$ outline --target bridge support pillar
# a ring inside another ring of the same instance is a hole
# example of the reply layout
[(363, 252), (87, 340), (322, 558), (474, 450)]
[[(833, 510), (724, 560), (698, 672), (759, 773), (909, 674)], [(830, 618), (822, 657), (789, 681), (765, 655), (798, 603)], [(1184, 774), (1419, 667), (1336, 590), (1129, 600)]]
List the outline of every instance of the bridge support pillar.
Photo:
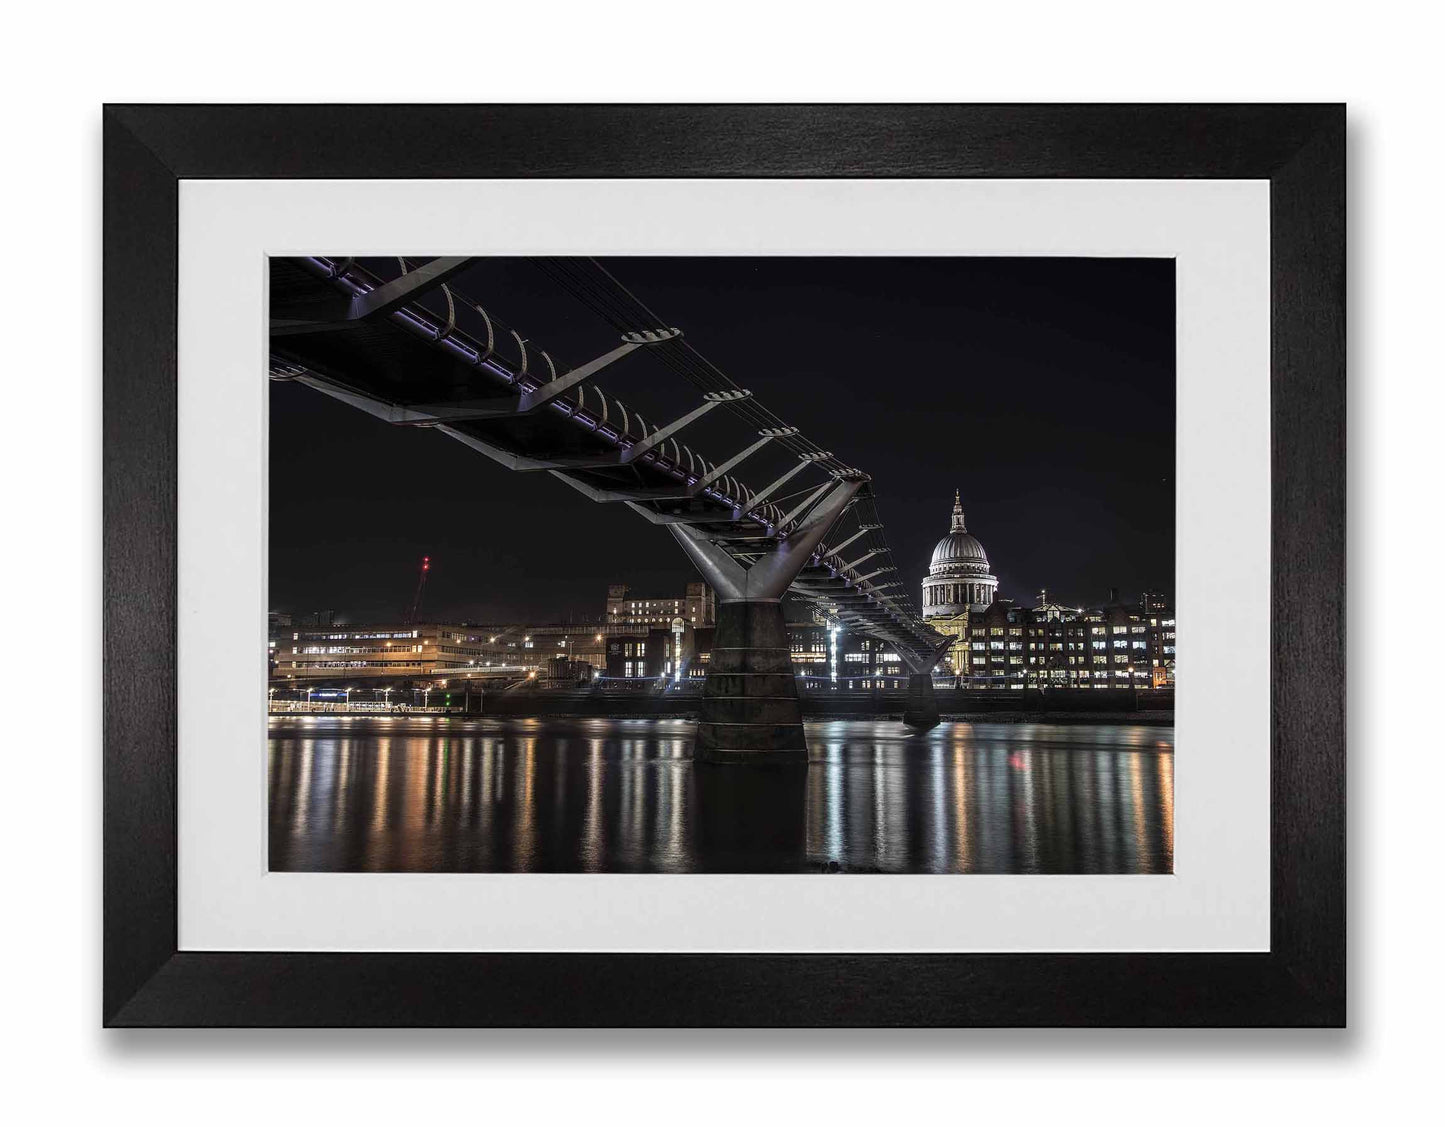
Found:
[(704, 685), (694, 756), (702, 762), (731, 763), (806, 763), (808, 757), (801, 708), (781, 602), (775, 601), (721, 602), (708, 671)]
[(824, 536), (849, 505), (864, 480), (840, 478), (825, 490), (805, 519), (760, 558), (745, 566), (729, 553), (724, 542), (711, 541), (705, 530), (685, 524), (669, 524), (668, 528), (718, 595), (718, 620), (703, 695), (694, 757), (703, 762), (735, 764), (806, 764), (808, 755), (800, 703), (781, 603), (783, 595)]
[(930, 729), (940, 724), (940, 715), (934, 689), (931, 672), (910, 674), (905, 705), (904, 722), (907, 726), (924, 730)]
[(937, 726), (941, 721), (933, 683), (933, 669), (955, 640), (950, 637), (939, 638), (937, 646), (931, 654), (902, 655), (910, 670), (910, 674), (905, 704), (904, 725), (923, 731)]

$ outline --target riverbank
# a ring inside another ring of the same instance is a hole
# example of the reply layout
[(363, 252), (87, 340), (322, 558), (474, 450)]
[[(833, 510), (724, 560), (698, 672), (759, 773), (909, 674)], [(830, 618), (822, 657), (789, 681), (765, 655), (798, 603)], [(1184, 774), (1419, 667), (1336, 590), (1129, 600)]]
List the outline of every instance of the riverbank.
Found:
[[(433, 690), (427, 707), (418, 708), (415, 700), (391, 707), (373, 699), (290, 701), (272, 699), (272, 713), (412, 714), (511, 717), (678, 718), (697, 719), (702, 700), (702, 684), (685, 683), (661, 690), (652, 686), (629, 692), (588, 687), (567, 689), (518, 687), (486, 692)], [(1096, 689), (965, 689), (935, 688), (935, 697), (941, 717), (962, 720), (987, 719), (1002, 723), (1024, 722), (1099, 723), (1137, 722), (1155, 725), (1173, 725), (1174, 690)], [(805, 719), (901, 719), (907, 707), (906, 693), (900, 690), (826, 691), (811, 689), (799, 694)]]
[[(552, 711), (502, 709), (466, 712), (458, 709), (402, 710), (387, 712), (335, 709), (304, 711), (272, 711), (271, 719), (312, 716), (349, 716), (357, 718), (384, 718), (430, 717), (461, 720), (495, 718), (516, 719), (582, 718), (616, 720), (641, 719), (697, 721), (697, 709), (635, 707), (648, 704), (666, 705), (671, 702), (663, 701), (631, 701), (634, 707), (623, 709)], [(967, 723), (1093, 725), (1127, 724), (1172, 728), (1175, 724), (1173, 710), (1065, 712), (1046, 712), (1016, 711), (948, 711), (939, 713), (941, 721)], [(903, 721), (903, 709), (869, 711), (812, 709), (804, 707), (804, 722), (813, 723), (832, 720), (853, 720), (874, 722)]]

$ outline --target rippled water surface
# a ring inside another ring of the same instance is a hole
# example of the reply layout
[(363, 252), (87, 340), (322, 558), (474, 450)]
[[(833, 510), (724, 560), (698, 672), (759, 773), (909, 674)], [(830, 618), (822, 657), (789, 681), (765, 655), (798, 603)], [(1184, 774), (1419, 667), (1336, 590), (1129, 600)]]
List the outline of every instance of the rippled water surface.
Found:
[(269, 743), (270, 865), (274, 871), (1089, 873), (1172, 872), (1173, 728), (1147, 725), (950, 723), (917, 736), (895, 721), (838, 720), (807, 725), (813, 760), (806, 769), (719, 767), (692, 763), (692, 722), (654, 719), (463, 719), (318, 715), (272, 718)]

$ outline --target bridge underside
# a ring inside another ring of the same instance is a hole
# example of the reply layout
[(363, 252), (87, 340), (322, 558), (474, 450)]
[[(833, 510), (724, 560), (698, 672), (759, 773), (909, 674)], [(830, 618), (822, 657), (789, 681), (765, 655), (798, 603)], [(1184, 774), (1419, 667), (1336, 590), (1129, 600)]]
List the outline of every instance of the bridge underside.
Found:
[[(469, 260), (437, 259), (388, 279), (346, 258), (271, 259), (271, 378), (304, 384), (393, 424), (434, 428), (515, 472), (547, 472), (596, 502), (617, 504), (671, 530), (719, 595), (719, 619), (697, 739), (698, 757), (728, 762), (805, 761), (807, 752), (780, 599), (788, 592), (849, 629), (890, 644), (915, 674), (928, 674), (947, 644), (900, 594), (865, 475), (804, 444), (795, 427), (769, 426), (751, 431), (750, 445), (716, 464), (682, 442), (684, 429), (719, 406), (740, 414), (752, 394), (729, 384), (701, 395), (694, 409), (658, 427), (597, 386), (596, 376), (635, 349), (652, 349), (664, 359), (680, 347), (678, 330), (647, 324), (624, 334), (620, 346), (577, 368), (561, 370), (551, 357), (448, 286)], [(736, 466), (772, 442), (796, 456), (796, 465), (758, 491), (737, 478)], [(920, 684), (909, 722), (926, 725), (933, 688)], [(842, 525), (844, 514), (851, 514), (856, 532)], [(814, 485), (796, 489), (809, 471)]]

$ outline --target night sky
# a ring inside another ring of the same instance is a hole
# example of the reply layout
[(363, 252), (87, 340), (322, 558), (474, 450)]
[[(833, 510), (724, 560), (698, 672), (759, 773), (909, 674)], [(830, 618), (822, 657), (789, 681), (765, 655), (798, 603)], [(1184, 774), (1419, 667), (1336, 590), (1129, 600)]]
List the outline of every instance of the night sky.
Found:
[[(1132, 601), (1145, 587), (1174, 595), (1175, 286), (1173, 260), (1016, 258), (613, 258), (602, 265), (741, 386), (816, 444), (869, 473), (895, 559), (916, 603), (933, 544), (947, 532), (954, 489), (960, 488), (969, 530), (983, 543), (1005, 598), (1030, 606), (1041, 585), (1068, 605), (1102, 604), (1112, 586)], [(626, 582), (640, 595), (676, 595), (696, 574), (668, 533), (619, 505), (596, 504), (546, 474), (517, 474), (433, 431), (388, 425), (301, 385), (270, 384), (270, 606), (299, 615), (329, 608), (340, 621), (395, 619), (410, 608), (421, 555), (434, 559), (422, 617), (433, 620), (552, 621), (598, 618), (609, 582)], [(575, 366), (614, 348), (617, 333), (525, 259), (483, 259), (458, 279), (457, 287), (553, 356)], [(641, 349), (605, 372), (598, 384), (658, 425), (697, 404), (699, 393)], [(720, 463), (751, 441), (751, 431), (721, 407), (682, 437)], [(766, 450), (735, 472), (757, 490), (791, 463)]]

